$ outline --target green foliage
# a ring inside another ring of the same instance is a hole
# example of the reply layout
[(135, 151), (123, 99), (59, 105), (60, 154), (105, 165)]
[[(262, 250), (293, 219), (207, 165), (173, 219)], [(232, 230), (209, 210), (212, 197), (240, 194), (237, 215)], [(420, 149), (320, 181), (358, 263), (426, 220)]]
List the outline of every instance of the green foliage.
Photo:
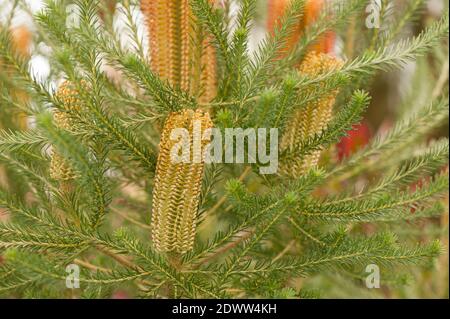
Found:
[[(371, 41), (372, 31), (362, 27), (357, 52), (348, 58), (343, 67), (317, 76), (305, 76), (295, 69), (308, 47), (329, 30), (333, 30), (345, 40), (348, 23), (363, 16), (366, 1), (341, 0), (307, 29), (298, 44), (283, 57), (279, 56), (304, 12), (304, 0), (292, 1), (279, 28), (262, 40), (254, 51), (250, 51), (250, 39), (258, 7), (256, 0), (226, 1), (225, 7), (212, 6), (208, 0), (191, 0), (190, 4), (199, 24), (212, 35), (218, 58), (218, 94), (214, 101), (200, 106), (194, 97), (161, 79), (149, 68), (145, 50), (129, 1), (121, 1), (131, 44), (127, 47), (116, 31), (101, 20), (98, 14), (98, 1), (76, 0), (80, 25), (68, 27), (66, 7), (72, 1), (47, 1), (46, 7), (34, 16), (37, 32), (35, 39), (52, 49), (48, 56), (52, 70), (48, 79), (42, 81), (30, 75), (28, 58), (15, 54), (8, 22), (0, 26), (0, 70), (9, 76), (0, 76), (0, 175), (6, 178), (0, 184), (0, 213), (8, 216), (0, 227), (0, 295), (10, 297), (68, 297), (93, 298), (110, 297), (115, 290), (125, 288), (131, 297), (236, 298), (240, 297), (315, 298), (322, 295), (320, 289), (300, 289), (294, 280), (304, 278), (361, 279), (368, 264), (377, 264), (386, 275), (431, 261), (441, 253), (442, 247), (437, 239), (424, 243), (415, 236), (405, 236), (398, 229), (416, 229), (418, 219), (435, 223), (446, 210), (441, 201), (448, 188), (448, 138), (429, 140), (430, 134), (448, 120), (448, 104), (442, 76), (430, 76), (434, 90), (425, 92), (425, 98), (412, 105), (387, 133), (376, 135), (368, 145), (341, 161), (329, 160), (296, 180), (276, 175), (259, 175), (257, 167), (217, 164), (207, 166), (202, 188), (198, 232), (194, 249), (183, 255), (157, 253), (150, 241), (150, 222), (153, 185), (161, 121), (170, 112), (186, 108), (209, 107), (216, 127), (279, 128), (281, 134), (293, 112), (331, 90), (346, 88), (336, 103), (333, 119), (322, 131), (305, 140), (287, 153), (280, 154), (280, 161), (293, 157), (304, 157), (318, 151), (329, 151), (356, 124), (360, 122), (371, 102), (369, 80), (378, 75), (402, 68), (408, 63), (436, 57), (438, 51), (448, 58), (443, 42), (448, 35), (448, 14), (434, 21), (416, 36), (403, 37), (405, 26), (416, 23), (424, 1), (411, 1), (405, 10), (394, 13), (394, 20), (374, 48)], [(69, 192), (49, 175), (50, 149), (57, 151), (78, 173)], [(67, 110), (56, 96), (52, 84), (63, 79), (76, 84), (82, 106), (79, 110)], [(79, 264), (81, 289), (71, 291), (65, 287), (68, 264)], [(75, 123), (73, 132), (64, 131), (52, 121), (50, 110), (61, 110)], [(26, 113), (34, 124), (24, 130), (14, 123), (14, 116)], [(229, 29), (230, 13), (227, 9), (231, 2), (240, 3), (233, 30)], [(20, 102), (14, 94), (15, 89), (25, 91), (29, 100)], [(119, 81), (106, 72), (105, 64), (114, 71)], [(404, 277), (391, 278), (393, 283), (405, 283)]]

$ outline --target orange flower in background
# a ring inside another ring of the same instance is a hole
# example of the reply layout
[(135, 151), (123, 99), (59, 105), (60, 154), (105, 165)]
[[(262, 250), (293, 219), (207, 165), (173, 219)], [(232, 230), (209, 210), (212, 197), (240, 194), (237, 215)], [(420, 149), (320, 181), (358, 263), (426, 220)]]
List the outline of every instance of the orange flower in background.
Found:
[[(301, 20), (288, 41), (288, 44), (286, 50), (292, 49), (299, 40), (302, 34), (311, 24), (315, 22), (319, 15), (325, 4), (325, 0), (307, 0), (305, 4)], [(280, 20), (287, 9), (292, 0), (269, 0), (268, 9), (268, 21), (267, 26), (269, 31), (272, 32), (280, 25)], [(333, 31), (328, 31), (309, 48), (309, 51), (315, 51), (321, 53), (330, 53), (333, 51), (335, 40), (335, 35)]]
[(269, 0), (268, 5), (268, 16), (267, 27), (270, 32), (274, 32), (275, 28), (280, 26), (280, 20), (288, 6), (291, 0)]
[[(302, 31), (315, 22), (320, 15), (321, 11), (325, 4), (325, 0), (308, 0), (305, 5), (303, 20), (301, 26)], [(320, 39), (318, 39), (316, 43), (311, 46), (310, 50), (313, 51), (325, 53), (332, 53), (334, 47), (335, 41), (335, 33), (331, 31), (327, 31)]]
[[(284, 13), (287, 9), (291, 0), (269, 0), (268, 17), (267, 28), (272, 35), (274, 31), (281, 26), (281, 19)], [(286, 52), (292, 49), (299, 40), (301, 33), (302, 33), (301, 24), (298, 24), (293, 31), (289, 39), (288, 39), (286, 48), (282, 51)]]
[(12, 43), (14, 48), (17, 52), (18, 53), (24, 56), (29, 56), (30, 54), (30, 49), (32, 37), (32, 35), (28, 27), (22, 25), (17, 27), (16, 27), (11, 30), (12, 38)]
[[(32, 34), (28, 27), (23, 25), (11, 29), (11, 35), (12, 45), (17, 54), (25, 58), (29, 58), (31, 54), (30, 52), (32, 40)], [(17, 101), (22, 104), (26, 103), (28, 100), (28, 95), (21, 89), (17, 88), (13, 93), (14, 96)], [(27, 129), (27, 114), (21, 112), (17, 114), (16, 119), (18, 127), (22, 129)]]

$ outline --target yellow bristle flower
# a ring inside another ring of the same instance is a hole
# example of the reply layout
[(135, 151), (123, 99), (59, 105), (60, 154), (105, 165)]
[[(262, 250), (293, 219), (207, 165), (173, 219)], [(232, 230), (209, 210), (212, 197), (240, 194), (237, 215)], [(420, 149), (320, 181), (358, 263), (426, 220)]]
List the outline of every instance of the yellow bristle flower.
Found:
[[(74, 84), (66, 80), (59, 88), (56, 93), (56, 97), (61, 103), (62, 110), (55, 110), (53, 116), (56, 127), (73, 133), (76, 129), (73, 120), (66, 111), (79, 111), (81, 108), (82, 102), (79, 97), (79, 92)], [(61, 182), (66, 182), (75, 179), (77, 174), (65, 158), (53, 149), (52, 153), (50, 167), (50, 175), (52, 178)], [(81, 82), (84, 87), (86, 82)]]
[(52, 149), (50, 168), (50, 176), (51, 178), (61, 182), (65, 181), (69, 181), (74, 179), (76, 178), (76, 174), (69, 164), (66, 159), (57, 152), (53, 150)]
[(217, 84), (216, 73), (216, 55), (215, 50), (211, 43), (211, 37), (201, 28), (195, 24), (195, 18), (192, 13), (188, 0), (141, 0), (141, 8), (146, 20), (149, 35), (150, 55), (150, 68), (163, 79), (168, 81), (173, 86), (178, 87), (198, 97), (200, 102), (208, 102), (215, 97)]
[[(154, 245), (157, 251), (183, 253), (192, 249), (196, 230), (197, 216), (203, 173), (205, 162), (203, 149), (210, 139), (201, 140), (197, 145), (194, 137), (198, 134), (204, 135), (205, 130), (212, 128), (212, 122), (208, 113), (201, 110), (182, 110), (182, 111), (170, 113), (165, 123), (161, 137), (153, 194), (152, 227), (152, 237)], [(189, 152), (184, 153), (183, 161), (175, 161), (171, 154), (180, 141), (171, 139), (171, 134), (176, 129), (184, 129), (189, 133), (190, 139), (183, 144)], [(201, 145), (200, 149), (196, 146)]]
[[(302, 107), (294, 113), (288, 124), (281, 141), (281, 151), (295, 152), (295, 150), (302, 142), (320, 132), (327, 126), (332, 116), (332, 110), (338, 91), (334, 90)], [(316, 76), (322, 74), (341, 68), (344, 63), (337, 58), (322, 53), (318, 53), (313, 51), (308, 54), (302, 64), (300, 65), (299, 72), (309, 76)], [(317, 165), (321, 151), (317, 151), (302, 158), (293, 158), (283, 161), (280, 166), (280, 171), (284, 174), (296, 178), (300, 176), (311, 168)]]
[[(61, 102), (61, 106), (62, 110), (55, 109), (54, 114), (54, 121), (56, 126), (62, 129), (72, 132), (76, 130), (76, 128), (73, 120), (67, 112), (74, 112), (80, 111), (82, 104), (80, 97), (80, 93), (77, 88), (76, 85), (68, 81), (64, 81), (58, 89), (56, 93), (56, 98)], [(81, 85), (86, 88), (86, 83), (82, 80)]]

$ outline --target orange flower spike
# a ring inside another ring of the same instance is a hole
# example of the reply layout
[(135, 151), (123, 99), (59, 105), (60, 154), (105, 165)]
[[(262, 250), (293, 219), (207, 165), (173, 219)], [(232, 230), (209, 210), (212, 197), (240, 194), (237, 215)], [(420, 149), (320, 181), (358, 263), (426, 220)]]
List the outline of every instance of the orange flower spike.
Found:
[(21, 55), (27, 57), (30, 55), (30, 49), (32, 37), (32, 35), (30, 31), (26, 26), (22, 25), (13, 29), (11, 33), (12, 35), (12, 43), (14, 50)]
[(189, 5), (189, 0), (141, 0), (141, 8), (146, 20), (149, 35), (150, 53), (150, 68), (163, 79), (168, 81), (173, 86), (178, 87), (198, 97), (200, 102), (208, 102), (214, 98), (217, 84), (216, 77), (216, 55), (214, 47), (210, 43), (211, 37), (195, 24), (195, 18)]
[[(279, 28), (281, 23), (281, 19), (288, 8), (291, 0), (269, 0), (269, 4), (267, 28), (272, 35), (276, 28)], [(291, 35), (287, 41), (286, 47), (282, 50), (281, 55), (283, 58), (283, 52), (288, 52), (298, 43), (300, 36), (302, 32), (301, 26), (299, 23), (292, 32)]]
[[(305, 5), (303, 21), (301, 30), (302, 28), (303, 32), (306, 28), (314, 23), (320, 15), (323, 9), (325, 4), (325, 0), (308, 0)], [(327, 31), (320, 39), (318, 39), (316, 43), (312, 45), (309, 51), (313, 51), (325, 53), (330, 53), (333, 51), (335, 40), (335, 33), (331, 31)]]
[(272, 32), (274, 31), (276, 27), (278, 27), (280, 23), (280, 19), (286, 10), (291, 0), (269, 0), (268, 5), (268, 19), (267, 26), (269, 31)]
[[(310, 25), (314, 23), (319, 16), (325, 4), (325, 0), (307, 0), (304, 7), (302, 19), (299, 24), (298, 29), (294, 31), (290, 39), (288, 40), (287, 51), (293, 48), (299, 40), (301, 35)], [(273, 32), (275, 28), (279, 25), (281, 18), (292, 0), (269, 0), (268, 22), (267, 26), (269, 31)], [(309, 51), (314, 51), (324, 53), (329, 53), (333, 51), (335, 40), (335, 34), (331, 31), (329, 31), (314, 44), (309, 49)]]
[[(24, 25), (16, 27), (11, 30), (11, 38), (12, 46), (15, 52), (20, 56), (28, 59), (31, 55), (30, 52), (32, 41), (32, 34), (28, 27)], [(23, 104), (27, 103), (29, 98), (25, 91), (18, 88), (13, 91), (15, 97), (19, 103)], [(16, 117), (18, 126), (22, 129), (26, 129), (28, 125), (28, 117), (24, 112), (20, 112)]]

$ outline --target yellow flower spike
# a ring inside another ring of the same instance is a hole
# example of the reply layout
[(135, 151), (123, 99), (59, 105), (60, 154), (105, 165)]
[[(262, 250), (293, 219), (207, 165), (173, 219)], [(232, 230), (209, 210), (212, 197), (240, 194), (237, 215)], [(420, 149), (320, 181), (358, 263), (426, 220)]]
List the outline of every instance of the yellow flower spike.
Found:
[[(50, 177), (58, 181), (59, 181), (65, 190), (70, 190), (70, 182), (76, 178), (77, 174), (65, 158), (53, 149), (51, 157), (50, 170)], [(59, 88), (56, 93), (56, 97), (61, 102), (64, 109), (68, 111), (77, 111), (81, 109), (82, 102), (79, 97), (79, 92), (76, 88), (75, 85), (68, 81), (65, 81)], [(73, 119), (65, 112), (61, 110), (55, 110), (53, 116), (55, 125), (59, 128), (73, 133), (76, 130), (74, 126)], [(86, 85), (84, 81), (81, 85)]]
[(204, 30), (195, 24), (195, 18), (189, 5), (189, 0), (141, 0), (141, 8), (146, 20), (149, 35), (150, 55), (150, 68), (163, 79), (167, 80), (172, 86), (178, 87), (199, 98), (200, 103), (210, 102), (215, 96), (217, 84), (216, 75), (216, 55), (215, 50), (211, 43), (211, 37), (204, 34)]
[[(319, 133), (325, 128), (331, 119), (332, 115), (332, 110), (338, 91), (334, 90), (303, 107), (295, 112), (294, 116), (290, 120), (281, 141), (281, 151), (295, 151), (295, 148), (308, 138), (313, 136), (314, 134)], [(342, 67), (343, 62), (337, 58), (322, 53), (318, 53), (313, 51), (308, 54), (303, 62), (300, 66), (299, 71), (305, 75), (316, 76)], [(317, 151), (302, 158), (295, 158), (285, 161), (280, 164), (280, 170), (282, 174), (297, 178), (313, 167), (317, 165), (321, 151)]]
[[(56, 98), (61, 101), (63, 110), (54, 110), (54, 119), (55, 125), (61, 129), (67, 130), (72, 132), (76, 130), (75, 126), (72, 119), (70, 117), (65, 111), (79, 111), (81, 108), (82, 102), (80, 99), (78, 90), (74, 84), (68, 81), (64, 81), (58, 89), (56, 93)], [(81, 85), (86, 88), (86, 83), (82, 80)]]
[[(160, 252), (168, 252), (183, 253), (192, 250), (196, 231), (197, 216), (204, 166), (204, 148), (210, 139), (200, 139), (206, 130), (212, 128), (212, 122), (208, 113), (201, 110), (184, 110), (170, 113), (165, 123), (161, 137), (153, 194), (152, 227), (152, 237), (155, 248)], [(171, 136), (175, 129), (185, 129), (185, 132), (189, 132), (189, 141), (184, 140), (184, 147), (190, 152), (182, 153), (183, 161), (178, 161), (170, 156), (180, 141), (176, 139), (172, 141)], [(196, 138), (200, 137), (196, 143)]]
[(51, 155), (50, 172), (50, 177), (61, 182), (65, 182), (70, 181), (76, 178), (76, 175), (74, 171), (67, 162), (65, 158), (63, 157), (57, 152), (53, 150)]

